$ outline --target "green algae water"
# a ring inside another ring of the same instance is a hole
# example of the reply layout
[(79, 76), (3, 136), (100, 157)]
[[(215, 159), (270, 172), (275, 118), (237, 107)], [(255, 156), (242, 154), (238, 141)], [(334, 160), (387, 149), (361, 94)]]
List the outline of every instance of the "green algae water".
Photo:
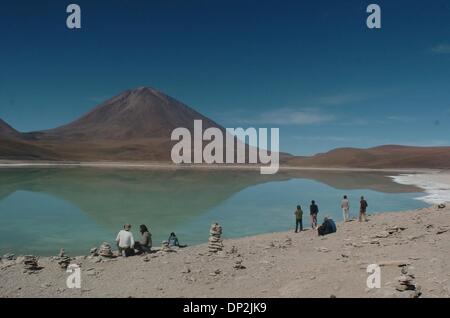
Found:
[(113, 244), (117, 233), (124, 223), (131, 223), (134, 236), (139, 239), (138, 226), (146, 223), (153, 236), (153, 245), (158, 246), (172, 231), (177, 234), (182, 244), (192, 245), (207, 242), (210, 224), (218, 220), (224, 228), (224, 238), (233, 238), (271, 232), (290, 230), (294, 227), (294, 211), (297, 204), (301, 204), (305, 212), (304, 225), (309, 226), (309, 201), (315, 199), (320, 208), (319, 221), (327, 214), (340, 223), (341, 217), (340, 201), (344, 193), (350, 197), (352, 217), (357, 216), (358, 200), (361, 195), (365, 196), (369, 204), (368, 214), (374, 214), (383, 211), (397, 211), (425, 207), (425, 203), (415, 199), (420, 195), (421, 189), (392, 182), (387, 172), (282, 171), (275, 175), (260, 175), (258, 171), (226, 170), (163, 170), (92, 168), (0, 168), (0, 254), (11, 253), (19, 254), (54, 255), (63, 247), (69, 255), (86, 255), (91, 247), (98, 246), (104, 241)]

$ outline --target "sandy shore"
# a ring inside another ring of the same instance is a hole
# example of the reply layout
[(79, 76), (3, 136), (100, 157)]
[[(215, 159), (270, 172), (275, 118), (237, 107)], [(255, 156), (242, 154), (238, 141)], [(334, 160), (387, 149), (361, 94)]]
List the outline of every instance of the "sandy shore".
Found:
[[(443, 209), (435, 207), (399, 213), (385, 213), (370, 217), (370, 221), (364, 224), (354, 221), (338, 225), (338, 232), (321, 238), (314, 231), (275, 233), (224, 241), (224, 251), (210, 256), (206, 244), (176, 250), (170, 253), (159, 252), (145, 256), (137, 256), (126, 258), (103, 259), (98, 257), (76, 257), (71, 262), (80, 265), (82, 281), (81, 289), (70, 289), (65, 285), (69, 274), (59, 267), (57, 260), (50, 258), (41, 258), (38, 264), (44, 268), (33, 273), (25, 273), (21, 258), (14, 261), (3, 261), (0, 265), (0, 297), (329, 297), (333, 294), (337, 297), (410, 297), (411, 292), (399, 292), (395, 288), (402, 264), (409, 264), (409, 271), (414, 273), (416, 283), (421, 286), (422, 297), (450, 297), (450, 255), (448, 251), (450, 236), (450, 206)], [(368, 275), (366, 269), (369, 264), (379, 264), (381, 269), (381, 289), (368, 289), (366, 283)], [(245, 269), (234, 269), (236, 261), (242, 261)]]
[[(82, 282), (80, 289), (69, 289), (66, 285), (67, 277), (71, 274), (60, 268), (57, 258), (42, 257), (38, 260), (42, 270), (31, 272), (24, 271), (23, 256), (13, 260), (1, 259), (0, 264), (0, 297), (329, 297), (333, 295), (337, 297), (411, 297), (413, 291), (397, 291), (398, 278), (401, 274), (401, 265), (407, 264), (409, 273), (413, 273), (415, 283), (421, 287), (422, 297), (450, 297), (450, 255), (448, 251), (450, 239), (450, 203), (443, 208), (433, 207), (410, 211), (381, 213), (370, 217), (367, 223), (356, 222), (338, 223), (338, 232), (324, 237), (318, 237), (316, 231), (273, 233), (237, 239), (224, 240), (224, 251), (209, 255), (207, 243), (166, 253), (161, 251), (147, 255), (124, 258), (106, 258), (87, 256), (73, 257), (70, 263), (80, 265)], [(430, 172), (421, 174), (404, 174), (393, 177), (396, 182), (424, 187), (426, 195), (419, 199), (434, 203), (443, 203), (450, 193), (450, 174)], [(369, 289), (366, 283), (368, 277), (367, 268), (368, 264), (378, 264), (381, 269), (381, 288)], [(234, 266), (241, 261), (245, 268), (238, 269)], [(224, 238), (228, 231), (224, 227)]]

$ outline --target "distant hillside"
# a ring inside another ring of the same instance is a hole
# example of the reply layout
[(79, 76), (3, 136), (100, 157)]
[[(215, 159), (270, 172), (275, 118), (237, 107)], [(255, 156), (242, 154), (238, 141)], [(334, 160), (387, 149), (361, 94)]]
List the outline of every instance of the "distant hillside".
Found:
[(21, 133), (16, 130), (13, 128), (11, 126), (1, 119), (0, 120), (0, 138), (3, 139), (21, 139), (22, 137)]
[(285, 161), (286, 164), (292, 166), (317, 167), (341, 167), (364, 168), (429, 168), (442, 169), (450, 168), (450, 147), (417, 147), (394, 145), (386, 145), (367, 149), (347, 148), (338, 148), (325, 153), (318, 154), (310, 157), (294, 157)]
[(48, 149), (38, 146), (22, 141), (14, 139), (6, 139), (0, 137), (0, 159), (7, 160), (63, 160), (59, 155)]

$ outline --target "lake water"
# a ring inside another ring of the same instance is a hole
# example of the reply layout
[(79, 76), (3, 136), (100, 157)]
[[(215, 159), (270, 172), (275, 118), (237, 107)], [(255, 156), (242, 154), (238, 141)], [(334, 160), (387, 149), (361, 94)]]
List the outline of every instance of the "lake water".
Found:
[(310, 200), (315, 199), (320, 208), (319, 221), (326, 215), (332, 216), (336, 221), (341, 221), (340, 200), (345, 193), (349, 196), (351, 204), (351, 215), (356, 217), (359, 197), (364, 194), (369, 204), (368, 213), (374, 214), (383, 211), (394, 211), (424, 207), (425, 203), (415, 199), (421, 195), (419, 188), (393, 183), (386, 173), (311, 171), (283, 171), (274, 176), (264, 176), (255, 171), (157, 170), (105, 169), (99, 168), (0, 168), (0, 254), (11, 252), (18, 254), (56, 255), (61, 247), (70, 255), (86, 255), (91, 247), (98, 246), (104, 241), (112, 243), (124, 223), (131, 223), (135, 238), (139, 238), (138, 231), (139, 224), (146, 224), (152, 233), (154, 245), (158, 246), (172, 232), (176, 232), (181, 242), (190, 245), (207, 242), (210, 224), (218, 220), (224, 228), (224, 238), (240, 237), (269, 232), (291, 230), (294, 224), (294, 211), (297, 204), (301, 204), (305, 212), (304, 225), (309, 226), (308, 208)]

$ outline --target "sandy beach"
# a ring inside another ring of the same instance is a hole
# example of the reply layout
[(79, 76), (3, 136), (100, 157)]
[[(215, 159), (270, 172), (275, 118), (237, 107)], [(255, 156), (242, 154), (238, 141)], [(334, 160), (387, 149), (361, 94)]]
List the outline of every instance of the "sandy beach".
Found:
[[(450, 255), (447, 250), (450, 237), (450, 204), (445, 207), (434, 206), (413, 211), (389, 212), (370, 216), (367, 224), (356, 221), (338, 224), (338, 232), (321, 238), (315, 231), (273, 233), (237, 239), (226, 239), (227, 228), (223, 228), (224, 250), (216, 254), (209, 254), (207, 244), (189, 247), (168, 252), (161, 251), (142, 256), (107, 258), (88, 256), (73, 257), (70, 263), (79, 265), (81, 269), (82, 284), (80, 289), (68, 289), (65, 280), (70, 274), (59, 267), (57, 258), (45, 257), (39, 259), (40, 271), (24, 272), (23, 257), (19, 257), (15, 260), (3, 260), (0, 264), (0, 297), (331, 297), (413, 297), (413, 291), (400, 291), (396, 288), (403, 265), (414, 278), (414, 282), (421, 291), (421, 297), (450, 297)], [(430, 195), (438, 182), (441, 186), (439, 195), (443, 195), (442, 185), (450, 185), (448, 174), (431, 173), (403, 176), (402, 182), (414, 184), (427, 180), (426, 194)], [(378, 264), (381, 270), (381, 288), (368, 289), (366, 282), (368, 277), (367, 268), (369, 264)], [(354, 217), (357, 211), (351, 211)]]

